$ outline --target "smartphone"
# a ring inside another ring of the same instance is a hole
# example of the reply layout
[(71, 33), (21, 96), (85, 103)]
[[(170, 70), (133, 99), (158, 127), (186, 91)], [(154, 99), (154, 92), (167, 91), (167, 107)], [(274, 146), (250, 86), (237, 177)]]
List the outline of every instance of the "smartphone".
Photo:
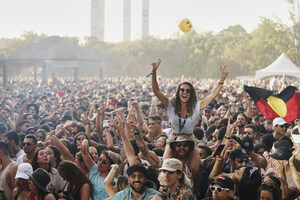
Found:
[(213, 156), (213, 157), (217, 157), (215, 156), (220, 155), (223, 150), (225, 146), (225, 144), (219, 144), (216, 150), (214, 151)]
[(110, 123), (109, 120), (104, 120), (103, 123), (103, 128), (109, 128), (110, 127)]

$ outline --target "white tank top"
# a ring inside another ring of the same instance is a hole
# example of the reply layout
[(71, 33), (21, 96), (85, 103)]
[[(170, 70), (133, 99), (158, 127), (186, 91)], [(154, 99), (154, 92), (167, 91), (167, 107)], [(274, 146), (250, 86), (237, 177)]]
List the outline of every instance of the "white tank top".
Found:
[[(193, 115), (189, 118), (187, 118), (183, 128), (181, 129), (180, 133), (188, 134), (192, 134), (197, 120), (200, 114), (200, 108), (201, 100), (199, 100), (198, 102), (197, 100), (196, 106), (194, 110)], [(170, 119), (173, 133), (179, 133), (179, 128), (180, 124), (179, 123), (179, 117), (180, 116), (176, 115), (174, 106), (170, 98), (168, 101), (168, 112)], [(185, 119), (183, 118), (181, 118), (181, 124), (183, 124)]]

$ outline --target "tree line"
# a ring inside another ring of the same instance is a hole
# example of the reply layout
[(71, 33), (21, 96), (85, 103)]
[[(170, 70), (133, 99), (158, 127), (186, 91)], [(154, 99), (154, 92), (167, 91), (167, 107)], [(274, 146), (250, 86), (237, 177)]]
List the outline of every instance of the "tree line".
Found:
[[(172, 38), (164, 39), (150, 36), (139, 40), (115, 43), (100, 42), (94, 38), (86, 37), (80, 46), (85, 47), (103, 59), (103, 72), (104, 76), (112, 77), (131, 76), (143, 76), (151, 72), (151, 68), (150, 64), (159, 58), (163, 61), (159, 69), (158, 73), (163, 76), (168, 77), (179, 77), (183, 75), (187, 77), (206, 78), (215, 78), (219, 77), (219, 65), (228, 65), (230, 68), (230, 78), (243, 75), (254, 75), (255, 71), (263, 68), (269, 65), (284, 52), (296, 65), (300, 66), (299, 48), (295, 38), (294, 29), (284, 24), (268, 18), (262, 17), (256, 29), (249, 33), (240, 25), (230, 26), (217, 33), (210, 31), (202, 32), (198, 32), (194, 30), (185, 34), (177, 31)], [(44, 34), (39, 35), (31, 31), (25, 33), (19, 38), (5, 39), (4, 47), (0, 51), (0, 55), (9, 56), (19, 49), (48, 37)], [(91, 70), (80, 69), (82, 75), (87, 76), (95, 75), (95, 71)], [(79, 44), (79, 39), (75, 37), (67, 37), (76, 44)], [(11, 71), (9, 73), (18, 73)]]

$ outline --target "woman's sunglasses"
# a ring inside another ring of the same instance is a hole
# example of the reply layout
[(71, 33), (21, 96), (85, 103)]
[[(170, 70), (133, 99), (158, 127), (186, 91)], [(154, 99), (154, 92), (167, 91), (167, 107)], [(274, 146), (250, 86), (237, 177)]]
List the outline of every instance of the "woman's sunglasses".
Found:
[(218, 187), (212, 186), (210, 186), (211, 193), (212, 191), (213, 193), (216, 189), (218, 193), (220, 193), (224, 191), (225, 189), (225, 191), (229, 191), (230, 189)]
[(100, 163), (103, 162), (101, 163), (106, 164), (110, 161), (104, 160), (106, 159), (99, 158), (98, 162)]
[(180, 88), (179, 90), (182, 92), (191, 93), (191, 89), (186, 89)]

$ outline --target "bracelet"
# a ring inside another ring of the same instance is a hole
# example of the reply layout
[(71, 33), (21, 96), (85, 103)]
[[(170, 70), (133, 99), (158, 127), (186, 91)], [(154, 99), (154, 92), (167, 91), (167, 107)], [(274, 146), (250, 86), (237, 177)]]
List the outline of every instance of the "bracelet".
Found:
[(218, 80), (218, 84), (224, 85), (223, 84), (225, 83), (223, 82), (219, 82)]
[(131, 132), (135, 135), (139, 135), (141, 133), (137, 130), (134, 130)]
[(148, 77), (151, 75), (156, 75), (156, 72), (152, 72), (147, 75), (145, 76)]
[(229, 135), (229, 137), (226, 136), (223, 138), (228, 139), (232, 139)]

